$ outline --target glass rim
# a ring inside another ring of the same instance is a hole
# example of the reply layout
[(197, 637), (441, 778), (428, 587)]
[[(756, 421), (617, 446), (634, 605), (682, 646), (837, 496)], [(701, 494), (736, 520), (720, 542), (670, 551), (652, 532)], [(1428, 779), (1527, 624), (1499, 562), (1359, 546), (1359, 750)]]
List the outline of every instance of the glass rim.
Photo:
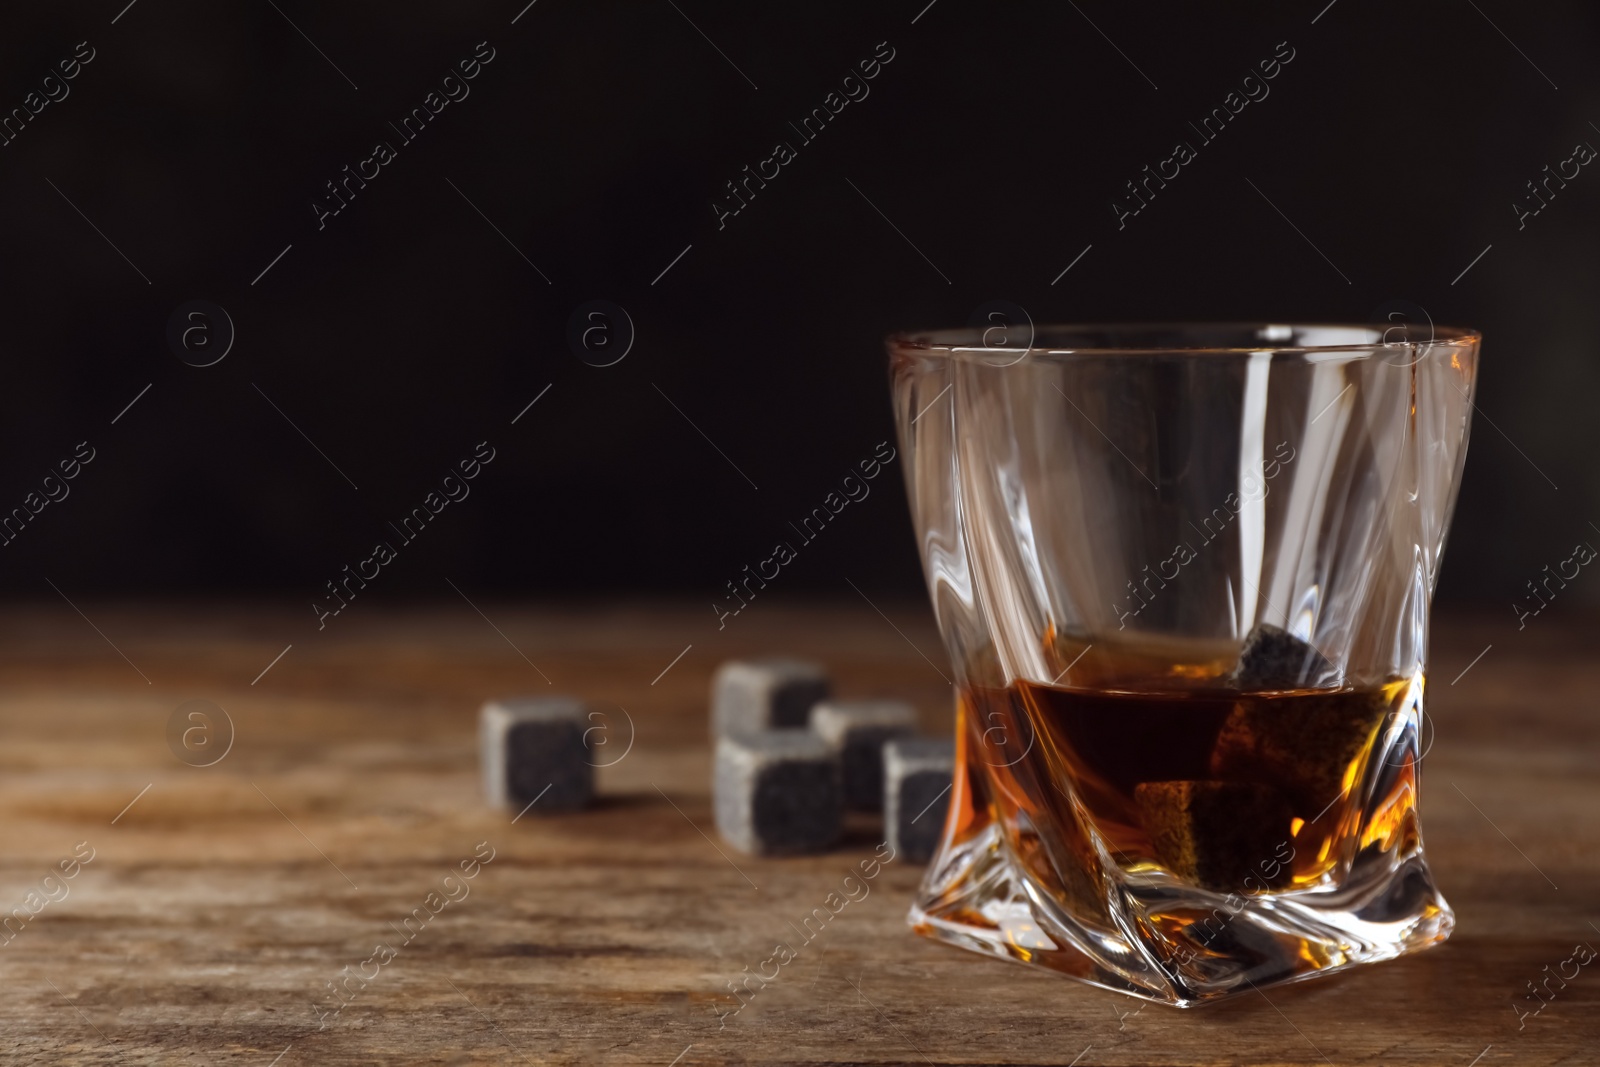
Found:
[[(1374, 355), (1403, 348), (1468, 347), (1481, 343), (1482, 335), (1476, 329), (1431, 324), (1408, 327), (1413, 331), (1427, 330), (1427, 340), (1383, 340), (1391, 331), (1403, 328), (1361, 323), (1224, 322), (1072, 323), (1026, 324), (1033, 337), (1028, 344), (986, 344), (981, 341), (987, 330), (982, 326), (928, 330), (897, 331), (884, 339), (890, 352), (958, 358), (987, 355), (1040, 356), (1115, 356), (1148, 355), (1187, 356), (1299, 353), (1351, 353)], [(1231, 332), (1250, 335), (1259, 343), (1217, 344), (1196, 337), (1192, 342), (1133, 343), (1137, 335), (1180, 334), (1223, 334)], [(1074, 336), (1098, 338), (1082, 344), (1070, 343)]]

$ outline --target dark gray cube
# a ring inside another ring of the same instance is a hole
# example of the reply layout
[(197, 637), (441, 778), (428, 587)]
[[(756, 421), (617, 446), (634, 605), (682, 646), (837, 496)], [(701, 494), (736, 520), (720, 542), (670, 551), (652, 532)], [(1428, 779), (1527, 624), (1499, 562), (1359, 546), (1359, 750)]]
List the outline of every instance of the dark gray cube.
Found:
[(711, 733), (714, 739), (734, 733), (745, 733), (790, 727), (805, 727), (811, 706), (830, 695), (830, 682), (822, 666), (805, 661), (781, 658), (728, 661), (719, 667), (712, 684)]
[(914, 863), (927, 863), (941, 840), (952, 786), (955, 754), (953, 739), (916, 738), (891, 740), (883, 747), (884, 801), (887, 839), (897, 858)]
[(1248, 634), (1231, 678), (1232, 683), (1244, 689), (1286, 689), (1318, 686), (1337, 674), (1336, 668), (1312, 645), (1276, 626), (1263, 623), (1254, 627)]
[(486, 794), (491, 804), (520, 812), (536, 800), (529, 812), (537, 813), (580, 810), (590, 804), (594, 794), (592, 757), (583, 735), (590, 726), (585, 705), (574, 697), (557, 696), (493, 701), (483, 706), (480, 716), (480, 750)]
[(719, 831), (733, 846), (757, 856), (821, 851), (835, 842), (842, 832), (843, 786), (839, 755), (823, 740), (805, 729), (783, 729), (725, 736), (717, 742), (713, 787), (715, 816)]
[(840, 754), (843, 773), (845, 803), (848, 810), (878, 811), (883, 806), (883, 745), (891, 739), (912, 737), (917, 733), (918, 720), (915, 708), (906, 702), (889, 700), (827, 700), (812, 706), (809, 720), (810, 728)]

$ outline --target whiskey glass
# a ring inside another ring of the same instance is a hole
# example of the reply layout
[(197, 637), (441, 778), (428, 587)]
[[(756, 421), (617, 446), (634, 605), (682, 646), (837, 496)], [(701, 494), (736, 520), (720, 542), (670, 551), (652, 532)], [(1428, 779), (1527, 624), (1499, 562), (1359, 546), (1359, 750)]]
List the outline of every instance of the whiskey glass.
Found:
[(892, 397), (912, 515), (936, 620), (956, 672), (956, 767), (946, 827), (908, 918), (920, 935), (1179, 1007), (1417, 951), (1448, 938), (1455, 920), (1425, 861), (1418, 808), (1429, 611), (1466, 447), (1480, 335), (1436, 326), (1423, 341), (1371, 326), (1222, 324), (1030, 327), (1025, 342), (1012, 331), (970, 328), (889, 337)]

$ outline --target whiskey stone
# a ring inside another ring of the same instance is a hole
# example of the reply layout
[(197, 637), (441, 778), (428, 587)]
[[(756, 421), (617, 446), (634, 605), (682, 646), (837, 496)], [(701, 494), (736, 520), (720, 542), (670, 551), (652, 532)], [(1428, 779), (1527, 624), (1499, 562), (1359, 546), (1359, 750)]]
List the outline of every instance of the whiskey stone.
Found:
[(498, 700), (485, 704), (480, 714), (480, 749), (486, 793), (490, 804), (520, 812), (537, 799), (530, 810), (537, 813), (578, 810), (588, 806), (593, 796), (593, 764), (583, 735), (590, 725), (583, 702), (569, 696)]
[(885, 822), (888, 842), (897, 857), (913, 863), (925, 863), (930, 860), (942, 837), (953, 780), (955, 752), (953, 739), (907, 738), (890, 740), (883, 747), (883, 775)]
[(825, 741), (805, 729), (781, 729), (728, 735), (717, 741), (713, 786), (715, 818), (720, 833), (737, 848), (757, 856), (818, 852), (835, 842), (842, 831), (843, 789), (839, 756)]
[(1242, 689), (1289, 689), (1314, 687), (1336, 673), (1336, 669), (1314, 646), (1271, 624), (1259, 624), (1248, 633), (1230, 682)]
[(891, 739), (914, 736), (917, 730), (917, 714), (915, 708), (905, 702), (886, 700), (829, 700), (816, 704), (810, 711), (810, 728), (840, 754), (843, 772), (845, 804), (849, 810), (879, 811), (883, 803), (883, 745)]
[(713, 679), (711, 732), (713, 739), (735, 733), (745, 733), (789, 727), (805, 727), (812, 705), (830, 696), (830, 683), (823, 669), (813, 663), (783, 657), (724, 662)]
[(1311, 820), (1341, 795), (1349, 766), (1364, 753), (1389, 708), (1381, 690), (1369, 692), (1331, 692), (1322, 696), (1298, 696), (1288, 701), (1244, 699), (1234, 707), (1221, 728), (1210, 758), (1210, 772), (1218, 778), (1264, 780), (1288, 796), (1301, 816)]
[(1283, 846), (1291, 840), (1292, 813), (1286, 798), (1273, 787), (1251, 783), (1192, 781), (1142, 782), (1134, 788), (1134, 797), (1145, 830), (1162, 864), (1179, 880), (1213, 891), (1244, 894), (1258, 887), (1280, 889), (1292, 879), (1288, 865), (1280, 862)]

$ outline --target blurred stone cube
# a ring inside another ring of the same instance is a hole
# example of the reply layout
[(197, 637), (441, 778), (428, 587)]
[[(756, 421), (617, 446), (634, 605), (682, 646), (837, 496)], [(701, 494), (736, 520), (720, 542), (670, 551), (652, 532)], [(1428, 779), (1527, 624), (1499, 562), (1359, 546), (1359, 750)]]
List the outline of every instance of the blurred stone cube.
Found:
[(810, 728), (841, 755), (845, 802), (848, 810), (881, 811), (884, 799), (883, 776), (883, 747), (888, 740), (915, 736), (919, 720), (914, 706), (904, 702), (889, 700), (832, 700), (817, 703), (810, 710)]
[(953, 739), (903, 738), (889, 740), (883, 747), (883, 799), (887, 839), (897, 858), (913, 863), (926, 863), (932, 856), (942, 837), (953, 781), (955, 751)]
[(840, 837), (843, 813), (843, 784), (839, 755), (825, 741), (803, 728), (728, 734), (717, 741), (713, 786), (716, 825), (724, 838), (741, 850), (759, 856), (823, 851)]
[(480, 712), (480, 751), (486, 795), (491, 804), (519, 812), (537, 799), (531, 810), (537, 813), (580, 810), (592, 803), (594, 770), (584, 734), (590, 725), (587, 707), (576, 698), (565, 696), (499, 699), (486, 704)]
[(831, 684), (822, 667), (811, 662), (784, 658), (727, 661), (719, 667), (712, 684), (711, 733), (713, 740), (734, 733), (746, 733), (789, 727), (805, 727), (812, 705), (830, 696)]

